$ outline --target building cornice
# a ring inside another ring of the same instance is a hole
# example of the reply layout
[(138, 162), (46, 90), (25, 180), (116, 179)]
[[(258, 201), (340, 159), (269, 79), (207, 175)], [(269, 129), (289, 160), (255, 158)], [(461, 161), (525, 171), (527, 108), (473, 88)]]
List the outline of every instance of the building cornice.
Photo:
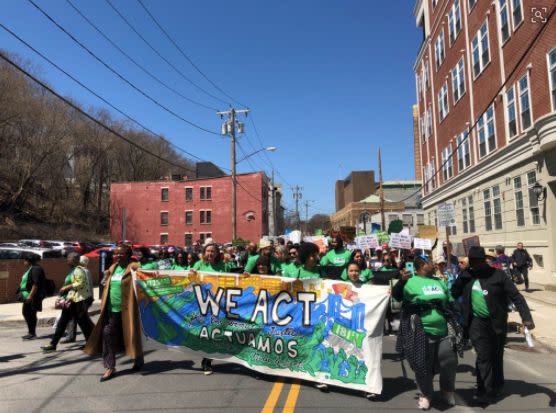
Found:
[(556, 112), (552, 112), (540, 118), (539, 118), (535, 124), (535, 128), (538, 132), (536, 145), (534, 147), (534, 153), (541, 152), (545, 152), (550, 150), (556, 147)]

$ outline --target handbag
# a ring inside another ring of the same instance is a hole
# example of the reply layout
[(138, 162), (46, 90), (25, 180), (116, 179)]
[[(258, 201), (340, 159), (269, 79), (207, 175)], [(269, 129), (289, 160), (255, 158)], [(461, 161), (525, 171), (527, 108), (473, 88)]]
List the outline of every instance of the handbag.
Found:
[(66, 310), (68, 310), (71, 306), (73, 302), (73, 301), (66, 299), (62, 297), (60, 297), (56, 299), (55, 304), (55, 309)]

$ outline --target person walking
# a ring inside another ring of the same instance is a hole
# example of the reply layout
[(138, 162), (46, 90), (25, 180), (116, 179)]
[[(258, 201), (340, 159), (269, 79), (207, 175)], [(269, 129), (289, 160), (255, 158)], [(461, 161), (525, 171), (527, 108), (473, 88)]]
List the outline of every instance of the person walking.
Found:
[(458, 277), (452, 289), (452, 295), (455, 299), (463, 295), (463, 321), (476, 353), (476, 370), (477, 388), (476, 399), (482, 403), (488, 403), (502, 394), (504, 384), (503, 357), (506, 338), (508, 316), (507, 307), (508, 299), (513, 302), (520, 314), (524, 326), (531, 330), (535, 327), (527, 303), (514, 284), (503, 271), (492, 267), (487, 264), (484, 248), (475, 246), (468, 249), (469, 267), (467, 276)]
[(66, 298), (69, 305), (62, 310), (62, 314), (50, 343), (40, 348), (46, 353), (55, 351), (58, 343), (63, 335), (69, 322), (75, 318), (87, 341), (93, 328), (93, 323), (88, 314), (87, 300), (91, 297), (91, 293), (86, 273), (79, 265), (79, 254), (73, 252), (68, 254), (67, 259), (67, 263), (71, 270), (71, 282), (60, 289), (60, 295), (67, 293)]
[(529, 282), (528, 273), (531, 268), (532, 270), (532, 260), (529, 254), (526, 249), (524, 249), (523, 243), (519, 242), (511, 257), (513, 266), (515, 272), (523, 278), (525, 285), (525, 291), (529, 293)]
[(27, 267), (23, 275), (17, 292), (19, 301), (22, 301), (22, 314), (28, 327), (28, 334), (22, 336), (22, 340), (31, 340), (36, 338), (37, 312), (42, 311), (42, 301), (44, 297), (44, 288), (45, 276), (44, 271), (38, 263), (40, 260), (40, 256), (36, 254), (29, 254), (24, 258), (24, 262)]
[(402, 307), (400, 331), (396, 347), (407, 359), (415, 374), (416, 382), (421, 394), (419, 398), (417, 407), (422, 410), (429, 410), (431, 403), (434, 389), (433, 384), (434, 375), (439, 372), (440, 378), (440, 386), (443, 401), (450, 406), (455, 405), (455, 380), (457, 365), (457, 355), (455, 347), (455, 337), (449, 333), (448, 322), (455, 324), (449, 308), (453, 301), (445, 283), (441, 280), (435, 277), (435, 268), (428, 257), (419, 255), (414, 258), (414, 277), (410, 271), (403, 271), (400, 280), (392, 289), (392, 297), (402, 302)]
[(115, 354), (123, 348), (127, 356), (134, 360), (132, 371), (140, 371), (144, 362), (138, 304), (135, 296), (131, 271), (139, 267), (138, 263), (132, 262), (132, 250), (127, 245), (119, 245), (114, 254), (115, 263), (105, 272), (104, 283), (106, 287), (103, 291), (100, 316), (84, 349), (85, 353), (93, 356), (102, 354), (105, 371), (100, 380), (102, 382), (109, 380), (116, 375), (116, 365)]

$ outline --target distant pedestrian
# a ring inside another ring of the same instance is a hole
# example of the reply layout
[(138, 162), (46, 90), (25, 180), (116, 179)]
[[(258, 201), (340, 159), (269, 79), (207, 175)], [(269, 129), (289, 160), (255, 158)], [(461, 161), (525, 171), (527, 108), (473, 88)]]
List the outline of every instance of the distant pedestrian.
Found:
[(508, 300), (514, 303), (520, 314), (523, 323), (530, 331), (535, 327), (527, 303), (510, 278), (502, 271), (487, 265), (484, 248), (475, 246), (470, 248), (468, 253), (469, 263), (468, 276), (459, 276), (452, 289), (452, 295), (455, 299), (463, 295), (463, 319), (464, 327), (468, 330), (470, 338), (476, 353), (476, 370), (477, 388), (476, 399), (482, 403), (488, 403), (502, 394), (504, 384), (503, 361), (504, 346), (506, 341), (508, 314), (507, 309)]
[(17, 292), (19, 301), (23, 302), (22, 309), (22, 313), (27, 325), (28, 333), (21, 338), (24, 340), (36, 339), (37, 312), (42, 311), (42, 301), (44, 297), (44, 288), (45, 276), (44, 271), (38, 263), (41, 257), (36, 254), (29, 254), (24, 258), (24, 262), (27, 267), (23, 275)]
[(75, 317), (78, 324), (84, 335), (87, 341), (93, 328), (93, 323), (89, 317), (88, 312), (87, 300), (89, 299), (92, 293), (90, 289), (86, 274), (82, 267), (79, 266), (79, 254), (73, 252), (68, 254), (67, 259), (67, 263), (71, 270), (71, 275), (70, 284), (63, 286), (60, 290), (60, 294), (66, 294), (66, 300), (70, 305), (62, 310), (62, 314), (50, 343), (40, 348), (45, 352), (50, 352), (55, 351), (58, 343), (64, 333), (69, 322)]
[(511, 256), (514, 270), (518, 275), (522, 276), (525, 283), (525, 289), (528, 293), (529, 289), (529, 282), (528, 273), (532, 266), (532, 260), (529, 254), (526, 249), (524, 249), (523, 243), (519, 242), (516, 249), (514, 251)]
[(106, 272), (104, 282), (106, 286), (103, 292), (101, 311), (98, 321), (83, 351), (92, 356), (102, 354), (105, 371), (100, 381), (107, 381), (116, 375), (116, 353), (123, 348), (128, 357), (134, 360), (132, 371), (139, 371), (144, 363), (142, 341), (142, 335), (137, 301), (135, 296), (131, 271), (139, 267), (138, 263), (131, 262), (132, 249), (125, 245), (119, 245), (114, 253), (114, 263)]

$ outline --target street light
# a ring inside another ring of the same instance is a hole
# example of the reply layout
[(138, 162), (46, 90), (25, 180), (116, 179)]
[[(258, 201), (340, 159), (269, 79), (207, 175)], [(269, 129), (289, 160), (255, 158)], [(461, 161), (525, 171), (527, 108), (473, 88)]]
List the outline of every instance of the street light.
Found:
[(259, 149), (252, 153), (248, 155), (236, 162), (236, 164), (238, 164), (243, 161), (258, 153), (265, 151), (269, 152), (273, 152), (277, 150), (277, 148), (273, 146), (269, 146), (269, 147)]
[(537, 198), (538, 201), (542, 201), (545, 199), (546, 195), (546, 187), (543, 187), (538, 181), (533, 185), (532, 189)]

